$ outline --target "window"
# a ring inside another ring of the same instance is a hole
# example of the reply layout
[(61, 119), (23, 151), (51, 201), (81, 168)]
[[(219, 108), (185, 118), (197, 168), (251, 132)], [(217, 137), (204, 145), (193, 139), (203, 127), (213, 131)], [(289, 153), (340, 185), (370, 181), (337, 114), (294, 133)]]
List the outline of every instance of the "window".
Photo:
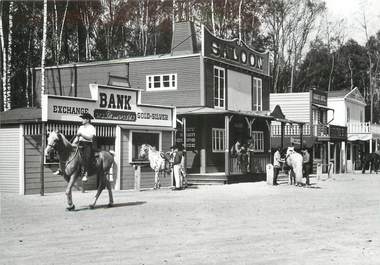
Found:
[(351, 118), (350, 112), (350, 108), (348, 106), (347, 109), (347, 122), (350, 122)]
[(360, 112), (360, 123), (364, 122), (364, 118), (363, 111), (362, 109)]
[(254, 152), (264, 152), (264, 132), (262, 131), (252, 131), (252, 136), (253, 146), (251, 146)]
[(147, 91), (168, 90), (173, 90), (177, 89), (177, 74), (164, 74), (162, 75), (150, 75), (146, 76), (146, 89)]
[(252, 94), (253, 110), (256, 111), (262, 111), (262, 79), (257, 78), (253, 78), (253, 89)]
[[(130, 147), (131, 151), (131, 159), (129, 160), (133, 161), (142, 160), (139, 153), (143, 144), (148, 144), (157, 149), (155, 150), (160, 150), (160, 133), (156, 133), (136, 132), (131, 132), (132, 142), (131, 140), (132, 146)], [(146, 156), (144, 160), (149, 160)]]
[(224, 152), (225, 146), (225, 129), (216, 128), (212, 128), (212, 152)]
[(224, 108), (225, 106), (225, 70), (222, 68), (214, 66), (214, 106), (217, 107)]

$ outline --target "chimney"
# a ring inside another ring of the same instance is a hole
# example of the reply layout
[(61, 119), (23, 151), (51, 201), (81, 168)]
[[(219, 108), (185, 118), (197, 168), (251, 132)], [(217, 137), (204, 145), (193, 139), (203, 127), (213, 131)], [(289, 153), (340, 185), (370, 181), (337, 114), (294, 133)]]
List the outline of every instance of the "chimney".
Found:
[(183, 22), (176, 22), (174, 25), (173, 34), (172, 38), (171, 53), (172, 55), (176, 55), (191, 54), (196, 52), (196, 36), (193, 23), (189, 21), (185, 21)]

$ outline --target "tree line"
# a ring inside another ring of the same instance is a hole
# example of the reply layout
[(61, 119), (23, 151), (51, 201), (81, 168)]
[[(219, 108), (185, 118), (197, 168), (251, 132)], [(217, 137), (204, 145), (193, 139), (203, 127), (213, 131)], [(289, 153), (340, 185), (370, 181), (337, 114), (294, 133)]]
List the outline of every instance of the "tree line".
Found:
[[(173, 23), (180, 21), (193, 21), (199, 35), (200, 24), (204, 24), (217, 36), (225, 39), (238, 38), (258, 51), (271, 51), (272, 73), (272, 91), (277, 93), (288, 92), (305, 91), (313, 87), (323, 90), (349, 89), (357, 86), (368, 99), (370, 92), (371, 80), (379, 74), (380, 33), (375, 36), (367, 36), (367, 42), (364, 46), (351, 39), (347, 40), (339, 27), (326, 19), (326, 7), (323, 0), (124, 0), (45, 0), (48, 9), (44, 12), (44, 1), (2, 1), (0, 6), (1, 76), (0, 111), (18, 107), (30, 106), (32, 94), (31, 87), (33, 67), (40, 67), (43, 62), (48, 66), (77, 62), (84, 62), (168, 53), (170, 52)], [(46, 17), (46, 43), (44, 44), (44, 17)]]

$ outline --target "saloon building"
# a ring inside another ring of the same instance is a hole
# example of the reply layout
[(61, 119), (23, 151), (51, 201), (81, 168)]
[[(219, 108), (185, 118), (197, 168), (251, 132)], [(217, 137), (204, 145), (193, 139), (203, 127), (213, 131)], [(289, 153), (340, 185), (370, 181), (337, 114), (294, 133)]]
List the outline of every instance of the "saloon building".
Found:
[[(88, 63), (80, 63), (48, 67), (46, 71), (46, 94), (74, 98), (92, 99), (88, 84), (111, 84), (126, 83), (141, 94), (142, 103), (176, 107), (176, 125), (166, 127), (177, 127), (173, 140), (183, 145), (186, 150), (186, 161), (190, 183), (226, 183), (257, 178), (265, 174), (265, 165), (270, 163), (271, 151), (270, 123), (274, 118), (269, 115), (269, 93), (271, 80), (269, 62), (269, 53), (255, 51), (239, 40), (225, 40), (215, 37), (203, 26), (201, 30), (200, 38), (197, 38), (193, 25), (188, 22), (176, 23), (173, 35), (171, 53), (169, 54), (121, 59)], [(236, 157), (231, 155), (231, 149), (238, 141), (248, 152), (248, 162), (243, 167)], [(43, 102), (40, 97), (40, 69), (34, 69), (33, 91), (35, 91), (35, 104), (40, 106)], [(159, 145), (159, 149), (167, 152), (170, 143)], [(132, 172), (120, 171), (122, 179)], [(127, 133), (121, 141), (131, 141)], [(146, 141), (151, 138), (147, 136), (140, 136)], [(131, 183), (123, 187), (134, 187)]]

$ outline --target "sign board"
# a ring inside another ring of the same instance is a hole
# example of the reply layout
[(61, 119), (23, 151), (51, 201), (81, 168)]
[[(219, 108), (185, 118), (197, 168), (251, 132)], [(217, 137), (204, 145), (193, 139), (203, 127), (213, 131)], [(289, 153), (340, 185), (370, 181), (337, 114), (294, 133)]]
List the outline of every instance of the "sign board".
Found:
[(312, 103), (317, 104), (324, 105), (322, 106), (327, 106), (327, 92), (314, 89), (312, 91), (311, 89), (312, 97)]
[(203, 26), (203, 37), (202, 56), (216, 59), (242, 67), (246, 68), (255, 72), (269, 76), (269, 52), (261, 53), (249, 48), (244, 42), (237, 39), (231, 40), (225, 40), (218, 38), (211, 33), (207, 28)]
[[(189, 127), (187, 128), (186, 129), (186, 150), (195, 150), (196, 148), (196, 141), (197, 137), (196, 129), (193, 127)], [(178, 130), (176, 134), (176, 143), (178, 144), (182, 144), (184, 143), (183, 136), (184, 138), (183, 131), (184, 130)]]
[(61, 121), (81, 121), (79, 115), (86, 112), (91, 114), (95, 118), (93, 122), (98, 123), (126, 125), (160, 126), (171, 127), (175, 126), (174, 107), (159, 106), (139, 104), (139, 100), (140, 94), (139, 90), (134, 89), (100, 85), (96, 84), (90, 84), (91, 98), (84, 98), (49, 95), (42, 95), (42, 121), (52, 120)]

